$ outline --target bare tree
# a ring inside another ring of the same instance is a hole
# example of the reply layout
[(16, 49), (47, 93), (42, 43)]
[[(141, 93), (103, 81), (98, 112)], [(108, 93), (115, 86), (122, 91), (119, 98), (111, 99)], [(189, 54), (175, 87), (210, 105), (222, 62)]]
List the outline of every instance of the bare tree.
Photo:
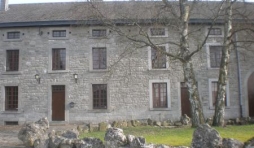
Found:
[[(204, 34), (202, 29), (206, 28), (209, 25), (206, 23), (198, 23), (200, 24), (194, 27), (189, 27), (191, 15), (197, 15), (199, 10), (198, 8), (207, 7), (202, 10), (211, 11), (204, 16), (209, 22), (211, 29), (219, 17), (222, 10), (222, 3), (213, 3), (212, 8), (209, 8), (209, 2), (202, 2), (196, 1), (188, 2), (188, 0), (180, 0), (177, 2), (171, 2), (164, 0), (163, 3), (159, 2), (159, 6), (156, 10), (157, 13), (148, 19), (140, 18), (139, 14), (135, 14), (138, 16), (135, 19), (133, 16), (129, 19), (130, 14), (122, 14), (121, 19), (117, 18), (117, 19), (111, 17), (110, 13), (105, 12), (105, 9), (110, 9), (102, 6), (100, 2), (91, 2), (90, 5), (91, 12), (96, 18), (99, 22), (108, 27), (119, 35), (125, 38), (135, 44), (137, 48), (150, 47), (158, 52), (163, 55), (165, 55), (172, 59), (176, 60), (181, 63), (184, 77), (184, 80), (187, 85), (190, 96), (189, 95), (189, 100), (191, 105), (192, 121), (192, 126), (195, 127), (205, 122), (202, 105), (198, 90), (197, 82), (194, 69), (193, 57), (201, 51), (206, 43), (210, 32), (210, 29), (207, 34), (200, 36), (200, 34)], [(145, 26), (148, 24), (153, 25), (157, 24), (162, 25), (173, 28), (177, 33), (177, 40), (164, 40), (159, 42), (151, 38), (147, 31)], [(127, 31), (121, 27), (123, 21), (125, 25), (127, 24), (137, 28), (137, 30), (134, 34)], [(166, 51), (162, 49), (160, 45), (165, 43), (169, 44), (175, 50)], [(153, 4), (152, 6), (150, 12), (156, 11)], [(192, 44), (195, 40), (196, 44)], [(196, 34), (201, 33), (198, 35)]]

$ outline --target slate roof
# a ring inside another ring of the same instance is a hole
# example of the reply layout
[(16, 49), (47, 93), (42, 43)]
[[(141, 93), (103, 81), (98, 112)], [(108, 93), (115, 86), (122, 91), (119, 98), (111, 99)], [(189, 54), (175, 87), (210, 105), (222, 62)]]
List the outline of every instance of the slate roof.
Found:
[[(123, 21), (129, 19), (149, 20), (154, 19), (162, 19), (166, 17), (172, 17), (172, 13), (170, 11), (174, 10), (178, 13), (178, 2), (171, 2), (174, 6), (171, 8), (164, 8), (164, 3), (156, 1), (125, 1), (119, 2), (120, 1), (110, 2), (98, 2), (94, 3), (84, 2), (76, 2), (54, 3), (48, 3), (26, 4), (17, 4), (9, 5), (9, 10), (0, 12), (0, 27), (26, 25), (24, 24), (37, 25), (41, 25), (60, 24), (65, 25), (78, 23), (77, 20), (80, 22), (81, 20), (88, 24), (93, 24), (98, 18), (99, 14), (97, 10), (109, 19), (114, 20), (119, 20)], [(207, 20), (212, 19), (218, 10), (218, 5), (220, 5), (220, 2), (201, 2), (196, 5), (191, 13), (191, 18), (194, 22), (196, 20), (200, 20), (204, 21)], [(251, 11), (254, 11), (254, 4), (250, 3), (239, 3), (236, 7), (238, 11), (240, 11), (243, 13), (248, 13), (251, 18), (254, 18), (254, 13)]]

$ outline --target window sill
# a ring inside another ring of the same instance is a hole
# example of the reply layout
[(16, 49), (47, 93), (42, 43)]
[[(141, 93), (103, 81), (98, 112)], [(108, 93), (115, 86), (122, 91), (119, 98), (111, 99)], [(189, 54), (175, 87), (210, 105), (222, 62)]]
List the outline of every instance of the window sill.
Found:
[(221, 67), (214, 68), (208, 67), (208, 70), (219, 70), (220, 68)]
[(168, 108), (150, 108), (149, 111), (170, 111), (172, 109)]
[(70, 71), (68, 70), (52, 70), (48, 71), (48, 74), (52, 74), (63, 73), (68, 73)]
[(164, 38), (169, 37), (167, 35), (161, 36), (163, 35), (159, 36), (151, 36), (151, 35), (148, 37), (155, 38)]
[(109, 37), (108, 36), (98, 37), (89, 36), (88, 38), (91, 39), (109, 39)]
[(4, 42), (21, 42), (23, 40), (21, 39), (4, 39)]
[(91, 113), (110, 113), (110, 110), (108, 109), (92, 109), (94, 110), (89, 110), (86, 112)]
[(89, 70), (89, 72), (94, 73), (99, 73), (108, 72), (108, 69), (99, 69), (97, 70)]
[[(209, 107), (210, 110), (215, 110), (215, 107)], [(225, 107), (225, 109), (230, 109), (230, 106), (226, 106), (228, 107)]]
[(171, 70), (167, 68), (162, 68), (164, 69), (160, 68), (161, 69), (157, 68), (159, 69), (154, 69), (150, 68), (152, 69), (148, 69), (148, 71), (167, 71)]
[(208, 37), (214, 38), (218, 37), (222, 38), (220, 37), (224, 37), (224, 35), (209, 35)]
[(1, 111), (2, 114), (21, 114), (23, 112), (19, 111)]
[(6, 72), (3, 72), (2, 75), (21, 75), (22, 73), (18, 71), (10, 71)]
[(69, 37), (49, 37), (49, 40), (69, 40)]

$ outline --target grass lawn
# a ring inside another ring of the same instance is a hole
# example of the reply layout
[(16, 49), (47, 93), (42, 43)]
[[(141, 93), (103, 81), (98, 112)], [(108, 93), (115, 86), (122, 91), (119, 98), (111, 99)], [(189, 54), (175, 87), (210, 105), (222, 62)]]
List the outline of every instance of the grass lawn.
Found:
[[(146, 142), (149, 143), (162, 144), (174, 146), (190, 146), (194, 129), (189, 127), (179, 128), (175, 128), (171, 129), (165, 128), (146, 126), (142, 127), (134, 127), (122, 129), (124, 130), (124, 134), (126, 135), (130, 134), (136, 136), (142, 136), (146, 138)], [(216, 129), (220, 134), (223, 138), (233, 138), (238, 140), (244, 142), (253, 137), (254, 137), (254, 125), (244, 125), (242, 126), (234, 126), (220, 127), (216, 127)], [(81, 138), (86, 137), (93, 137), (100, 138), (102, 141), (104, 138), (105, 132), (93, 132), (89, 133), (85, 133), (80, 136)]]

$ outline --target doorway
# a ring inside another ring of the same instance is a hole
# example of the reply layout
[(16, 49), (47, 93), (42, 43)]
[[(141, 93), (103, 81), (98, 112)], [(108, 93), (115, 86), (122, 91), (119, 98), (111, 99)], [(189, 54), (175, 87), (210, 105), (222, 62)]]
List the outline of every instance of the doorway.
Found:
[(52, 88), (52, 121), (65, 121), (65, 86), (63, 85), (53, 85)]
[(181, 87), (181, 105), (182, 115), (186, 114), (188, 117), (192, 117), (191, 114), (191, 108), (189, 98), (189, 92), (187, 86), (185, 82), (182, 82), (180, 83)]

